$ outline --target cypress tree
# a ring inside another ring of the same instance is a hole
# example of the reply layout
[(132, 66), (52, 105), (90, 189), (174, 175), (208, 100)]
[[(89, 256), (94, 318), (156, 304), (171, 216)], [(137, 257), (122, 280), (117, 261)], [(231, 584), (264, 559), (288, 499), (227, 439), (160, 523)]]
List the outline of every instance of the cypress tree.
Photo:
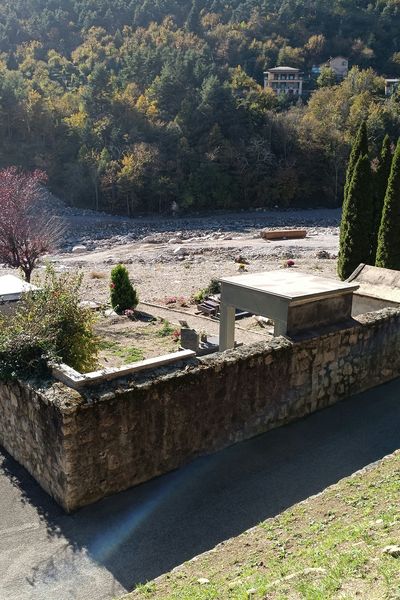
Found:
[(347, 279), (360, 263), (369, 263), (371, 254), (371, 234), (373, 226), (372, 180), (370, 164), (368, 155), (358, 157), (353, 174), (344, 203), (340, 231), (340, 243), (338, 263), (338, 275), (342, 280)]
[(197, 33), (201, 32), (201, 27), (200, 12), (201, 8), (199, 0), (192, 0), (192, 5), (187, 18), (185, 25), (186, 30), (190, 32)]
[(122, 314), (126, 310), (131, 309), (135, 309), (139, 301), (138, 294), (131, 284), (128, 271), (126, 267), (120, 264), (112, 268), (111, 277), (111, 282), (110, 286), (111, 292), (111, 305), (118, 314)]
[(384, 201), (383, 213), (378, 235), (378, 244), (376, 256), (376, 266), (391, 269), (400, 270), (400, 140), (399, 138), (392, 161), (391, 169)]
[(344, 203), (346, 200), (347, 194), (351, 183), (354, 172), (355, 167), (360, 156), (368, 155), (368, 138), (366, 121), (364, 119), (360, 125), (352, 146), (352, 148), (349, 159), (346, 174), (346, 178), (344, 190)]
[(383, 141), (378, 166), (373, 178), (374, 182), (374, 227), (372, 245), (372, 253), (373, 263), (375, 263), (378, 239), (378, 235), (381, 222), (385, 196), (391, 169), (392, 158), (391, 143), (389, 136), (386, 135)]

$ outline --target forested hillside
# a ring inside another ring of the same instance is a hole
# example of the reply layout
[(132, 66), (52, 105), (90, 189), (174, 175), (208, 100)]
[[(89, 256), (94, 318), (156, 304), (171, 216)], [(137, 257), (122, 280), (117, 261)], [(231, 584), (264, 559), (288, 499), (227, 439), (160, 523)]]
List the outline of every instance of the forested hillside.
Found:
[[(394, 140), (400, 133), (399, 98), (384, 99), (382, 76), (400, 76), (400, 2), (396, 0), (230, 0), (2, 0), (0, 10), (0, 166), (14, 164), (29, 168), (39, 167), (48, 173), (51, 188), (71, 203), (128, 214), (168, 211), (175, 200), (181, 210), (339, 204), (349, 143), (362, 117), (367, 118), (372, 150), (379, 146), (386, 130)], [(306, 81), (307, 95), (303, 103), (292, 104), (262, 87), (264, 69), (276, 65), (297, 66), (307, 74), (312, 67), (339, 53), (349, 58), (352, 69), (347, 79), (338, 85), (329, 80)]]

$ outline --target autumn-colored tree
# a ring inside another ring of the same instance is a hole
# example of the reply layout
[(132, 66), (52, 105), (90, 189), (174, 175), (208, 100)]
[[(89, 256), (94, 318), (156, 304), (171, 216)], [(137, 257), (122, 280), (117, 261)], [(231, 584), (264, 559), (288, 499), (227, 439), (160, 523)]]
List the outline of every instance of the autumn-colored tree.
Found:
[(0, 261), (8, 266), (21, 269), (29, 283), (34, 267), (40, 257), (54, 248), (61, 234), (61, 224), (54, 216), (43, 214), (38, 205), (46, 193), (43, 186), (46, 180), (46, 174), (40, 171), (24, 172), (16, 167), (10, 167), (0, 171)]

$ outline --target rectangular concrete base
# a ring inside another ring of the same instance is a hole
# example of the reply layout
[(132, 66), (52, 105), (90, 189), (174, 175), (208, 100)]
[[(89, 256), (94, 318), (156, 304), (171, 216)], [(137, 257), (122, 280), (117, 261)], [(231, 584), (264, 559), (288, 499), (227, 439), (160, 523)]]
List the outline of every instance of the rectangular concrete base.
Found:
[(318, 328), (339, 323), (344, 323), (351, 318), (353, 294), (340, 295), (340, 296), (325, 298), (312, 302), (296, 305), (290, 305), (288, 309), (287, 330), (287, 335), (290, 337), (309, 331), (313, 331)]

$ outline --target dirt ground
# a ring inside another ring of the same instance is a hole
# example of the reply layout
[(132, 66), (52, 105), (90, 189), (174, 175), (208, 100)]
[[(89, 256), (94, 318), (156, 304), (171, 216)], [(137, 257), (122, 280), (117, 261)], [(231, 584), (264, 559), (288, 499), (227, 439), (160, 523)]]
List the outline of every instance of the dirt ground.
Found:
[[(174, 331), (179, 328), (179, 320), (186, 320), (189, 326), (213, 336), (218, 335), (218, 322), (196, 315), (196, 306), (190, 301), (195, 293), (208, 286), (211, 280), (238, 274), (240, 263), (245, 263), (246, 272), (252, 273), (287, 268), (287, 260), (294, 261), (293, 269), (335, 278), (340, 211), (317, 210), (230, 215), (177, 219), (166, 222), (161, 219), (153, 219), (147, 222), (139, 219), (128, 221), (95, 213), (74, 211), (66, 220), (66, 238), (61, 253), (45, 257), (34, 274), (33, 281), (39, 283), (46, 263), (50, 262), (58, 272), (83, 270), (82, 300), (109, 305), (109, 283), (112, 267), (119, 263), (125, 264), (142, 301), (138, 308), (159, 320), (154, 323), (133, 322), (125, 317), (102, 317), (96, 327), (103, 342), (100, 356), (102, 365), (116, 366), (176, 350), (178, 345)], [(239, 343), (251, 343), (272, 335), (272, 328), (263, 329), (251, 318), (236, 323), (236, 338)], [(303, 228), (307, 230), (306, 239), (266, 241), (260, 237), (260, 230), (266, 226), (270, 228)], [(165, 320), (171, 328), (171, 335), (160, 335)], [(0, 275), (11, 271), (0, 266)], [(170, 303), (172, 297), (178, 299), (174, 305)]]
[[(107, 303), (109, 298), (108, 282), (112, 266), (119, 263), (125, 264), (142, 301), (161, 303), (168, 297), (176, 296), (188, 299), (200, 289), (208, 285), (211, 279), (238, 274), (238, 264), (234, 261), (241, 257), (247, 262), (246, 268), (248, 272), (259, 272), (283, 268), (289, 259), (294, 260), (296, 269), (335, 278), (336, 260), (338, 248), (338, 228), (329, 228), (323, 226), (309, 228), (309, 233), (304, 240), (281, 240), (268, 242), (259, 237), (259, 228), (239, 233), (234, 231), (225, 233), (230, 239), (198, 239), (193, 241), (150, 243), (140, 240), (125, 244), (112, 246), (106, 249), (96, 249), (79, 254), (64, 253), (48, 258), (58, 270), (84, 270), (84, 299)], [(330, 258), (319, 258), (321, 252)]]

